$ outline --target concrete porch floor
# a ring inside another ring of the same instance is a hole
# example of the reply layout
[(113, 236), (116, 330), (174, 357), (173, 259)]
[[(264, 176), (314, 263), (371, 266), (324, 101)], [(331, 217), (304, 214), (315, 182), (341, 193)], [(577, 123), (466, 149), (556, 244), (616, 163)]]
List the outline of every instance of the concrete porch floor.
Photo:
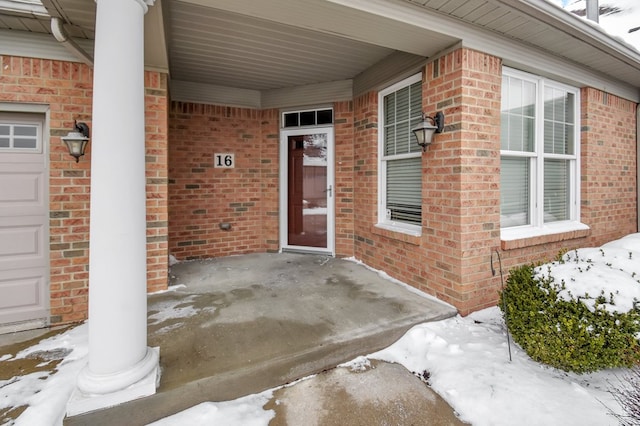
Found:
[(150, 296), (148, 301), (149, 321), (148, 346), (160, 346), (161, 382), (155, 395), (109, 409), (65, 419), (65, 425), (143, 425), (203, 402), (230, 400), (276, 387), (332, 368), (339, 364), (390, 346), (413, 326), (423, 322), (443, 319), (457, 314), (455, 308), (411, 291), (354, 262), (320, 255), (284, 253), (280, 254), (255, 254), (181, 263), (171, 267), (171, 284), (176, 290)]

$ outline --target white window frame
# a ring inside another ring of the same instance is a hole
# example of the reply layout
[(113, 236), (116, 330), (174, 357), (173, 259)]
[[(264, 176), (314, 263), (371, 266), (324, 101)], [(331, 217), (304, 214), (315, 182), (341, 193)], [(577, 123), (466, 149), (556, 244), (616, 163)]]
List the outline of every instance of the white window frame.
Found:
[[(416, 236), (420, 236), (422, 232), (422, 226), (399, 221), (394, 221), (387, 218), (386, 199), (387, 192), (386, 188), (387, 160), (397, 160), (411, 158), (422, 157), (422, 150), (412, 153), (389, 156), (385, 156), (384, 145), (384, 128), (385, 124), (384, 119), (384, 97), (403, 88), (422, 80), (422, 73), (418, 73), (394, 84), (378, 92), (378, 222), (376, 226), (384, 229)], [(421, 181), (420, 185), (422, 189)]]
[[(536, 87), (536, 100), (534, 130), (535, 134), (534, 147), (534, 152), (500, 150), (501, 157), (520, 158), (530, 158), (529, 193), (529, 208), (530, 224), (501, 228), (501, 240), (510, 240), (588, 229), (586, 225), (580, 223), (580, 170), (580, 89), (545, 78), (506, 67), (503, 67), (503, 75), (535, 83)], [(563, 154), (552, 154), (544, 152), (544, 97), (545, 87), (550, 87), (565, 91), (574, 95), (574, 153), (569, 155)], [(560, 159), (569, 161), (569, 220), (545, 223), (544, 218), (544, 159)]]
[[(42, 145), (42, 124), (37, 121), (34, 122), (32, 118), (17, 115), (13, 121), (0, 118), (0, 125), (9, 126), (10, 132), (8, 136), (10, 147), (0, 147), (0, 152), (21, 153), (41, 153), (43, 148)], [(21, 127), (19, 126), (32, 127), (36, 129), (36, 135), (28, 138), (17, 135), (15, 135), (15, 127)], [(35, 140), (37, 146), (30, 148), (23, 148), (15, 147), (16, 140), (19, 140), (24, 139)]]

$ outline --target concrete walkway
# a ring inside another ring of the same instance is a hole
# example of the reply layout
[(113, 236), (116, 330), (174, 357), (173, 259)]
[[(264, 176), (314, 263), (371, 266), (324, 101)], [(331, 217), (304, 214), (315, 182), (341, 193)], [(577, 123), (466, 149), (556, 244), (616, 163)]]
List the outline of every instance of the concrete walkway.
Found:
[[(149, 296), (149, 346), (159, 346), (162, 375), (157, 394), (110, 409), (66, 419), (66, 425), (143, 425), (206, 401), (224, 401), (270, 389), (332, 368), (339, 364), (389, 346), (415, 324), (451, 317), (457, 313), (453, 307), (421, 295), (387, 280), (357, 263), (325, 256), (286, 253), (282, 254), (258, 254), (180, 263), (171, 268), (171, 283), (176, 291)], [(401, 367), (405, 379), (426, 389), (420, 381)], [(293, 408), (285, 403), (281, 407), (280, 419), (289, 418), (281, 412), (287, 408), (290, 416)], [(388, 378), (380, 378), (380, 386), (393, 392), (389, 385)], [(302, 422), (284, 420), (284, 424), (313, 424), (306, 420)], [(371, 378), (383, 370), (372, 369)], [(376, 379), (372, 378), (369, 387), (373, 391)], [(334, 424), (366, 424), (343, 421)], [(456, 420), (445, 403), (449, 416)], [(406, 395), (390, 396), (400, 400)], [(345, 411), (354, 413), (354, 406)], [(327, 414), (321, 410), (318, 416)]]

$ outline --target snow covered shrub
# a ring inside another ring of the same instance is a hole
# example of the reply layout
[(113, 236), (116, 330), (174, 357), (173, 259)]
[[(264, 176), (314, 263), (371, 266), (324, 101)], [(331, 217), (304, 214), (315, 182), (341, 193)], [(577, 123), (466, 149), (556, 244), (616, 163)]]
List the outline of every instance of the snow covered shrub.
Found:
[[(559, 283), (554, 277), (551, 266), (526, 265), (511, 270), (504, 290), (500, 296), (500, 306), (513, 338), (527, 353), (532, 359), (566, 371), (582, 373), (613, 367), (628, 367), (640, 362), (640, 346), (637, 339), (640, 331), (640, 310), (634, 300), (630, 309), (621, 311), (614, 308), (616, 295), (612, 291), (609, 295), (602, 290), (595, 296), (590, 296), (586, 293), (574, 294), (563, 278)], [(564, 267), (574, 254), (567, 253), (550, 265)], [(583, 272), (588, 266), (578, 262), (570, 267)], [(585, 280), (585, 285), (602, 276), (593, 275), (591, 281)], [(635, 284), (640, 292), (640, 284)]]

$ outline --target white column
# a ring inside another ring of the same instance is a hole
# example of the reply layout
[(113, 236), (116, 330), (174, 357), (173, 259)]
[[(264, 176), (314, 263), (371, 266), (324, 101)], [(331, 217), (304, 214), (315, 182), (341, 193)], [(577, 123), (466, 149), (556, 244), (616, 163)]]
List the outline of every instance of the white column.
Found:
[(80, 373), (77, 383), (78, 389), (68, 405), (68, 414), (72, 415), (116, 404), (155, 393), (158, 367), (158, 350), (147, 347), (145, 161), (144, 78), (143, 50), (144, 16), (153, 0), (97, 0), (91, 148), (90, 266), (89, 275), (89, 347), (88, 364)]

